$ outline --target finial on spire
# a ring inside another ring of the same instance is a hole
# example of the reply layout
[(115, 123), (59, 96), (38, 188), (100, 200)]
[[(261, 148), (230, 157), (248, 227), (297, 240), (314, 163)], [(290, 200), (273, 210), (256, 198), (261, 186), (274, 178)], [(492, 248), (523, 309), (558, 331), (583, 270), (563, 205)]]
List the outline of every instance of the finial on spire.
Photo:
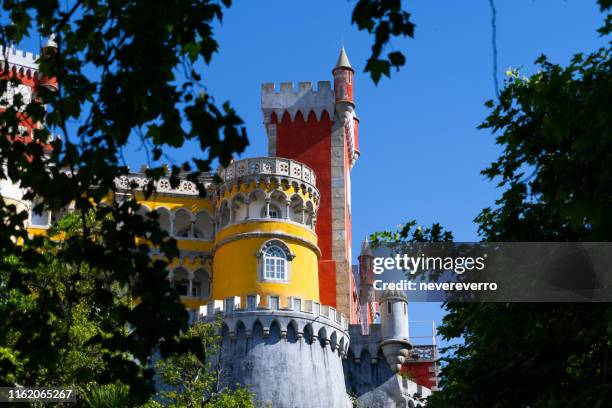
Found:
[(338, 60), (335, 68), (343, 67), (348, 68), (352, 68), (349, 61), (344, 47), (342, 46)]

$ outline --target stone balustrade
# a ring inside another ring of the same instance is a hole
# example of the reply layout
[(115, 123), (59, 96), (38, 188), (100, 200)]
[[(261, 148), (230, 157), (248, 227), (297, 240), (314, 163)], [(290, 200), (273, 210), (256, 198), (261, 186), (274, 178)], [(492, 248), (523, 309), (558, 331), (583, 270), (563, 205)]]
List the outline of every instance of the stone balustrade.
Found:
[(316, 177), (314, 171), (309, 167), (297, 161), (289, 159), (274, 157), (260, 157), (256, 158), (252, 158), (235, 161), (225, 168), (220, 169), (219, 175), (223, 181), (228, 182), (242, 178), (250, 177), (269, 177), (290, 178), (306, 184), (316, 190)]

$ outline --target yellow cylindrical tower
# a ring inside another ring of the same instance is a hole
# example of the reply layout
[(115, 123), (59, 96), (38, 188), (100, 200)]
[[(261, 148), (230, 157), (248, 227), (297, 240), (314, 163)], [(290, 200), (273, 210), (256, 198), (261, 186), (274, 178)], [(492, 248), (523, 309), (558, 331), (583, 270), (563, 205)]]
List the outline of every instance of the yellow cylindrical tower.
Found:
[(315, 176), (311, 169), (297, 161), (279, 158), (253, 158), (234, 162), (220, 173), (223, 182), (217, 190), (216, 209), (216, 220), (217, 230), (213, 247), (213, 269), (212, 298), (221, 300), (230, 297), (240, 297), (241, 307), (264, 306), (274, 308), (289, 306), (294, 299), (319, 302), (318, 261), (320, 253), (314, 228), (319, 200), (319, 194), (315, 186)]

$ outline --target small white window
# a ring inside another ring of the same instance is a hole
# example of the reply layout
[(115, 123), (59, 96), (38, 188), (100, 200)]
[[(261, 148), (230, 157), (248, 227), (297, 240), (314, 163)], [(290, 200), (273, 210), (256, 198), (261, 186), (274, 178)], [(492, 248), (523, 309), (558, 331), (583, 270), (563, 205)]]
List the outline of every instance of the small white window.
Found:
[(294, 257), (290, 252), (286, 244), (279, 240), (271, 240), (264, 244), (258, 255), (260, 259), (259, 263), (260, 267), (260, 279), (266, 281), (289, 282), (289, 263)]
[(276, 246), (270, 246), (265, 250), (264, 255), (264, 278), (272, 280), (286, 280), (286, 256), (284, 252), (280, 247)]

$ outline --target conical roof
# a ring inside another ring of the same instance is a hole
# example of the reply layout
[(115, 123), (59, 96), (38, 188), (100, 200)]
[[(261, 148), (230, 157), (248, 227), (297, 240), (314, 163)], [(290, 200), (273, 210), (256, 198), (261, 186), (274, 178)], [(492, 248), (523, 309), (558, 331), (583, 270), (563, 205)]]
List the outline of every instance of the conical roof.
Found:
[(342, 46), (338, 60), (335, 68), (343, 67), (348, 68), (352, 68), (348, 59), (348, 57), (344, 48)]

